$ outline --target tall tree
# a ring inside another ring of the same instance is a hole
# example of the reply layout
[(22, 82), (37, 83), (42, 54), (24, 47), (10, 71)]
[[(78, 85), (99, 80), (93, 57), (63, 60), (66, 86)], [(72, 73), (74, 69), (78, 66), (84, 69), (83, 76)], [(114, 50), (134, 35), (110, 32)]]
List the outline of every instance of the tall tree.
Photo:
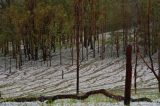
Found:
[(78, 96), (79, 92), (79, 60), (80, 54), (79, 56), (80, 51), (79, 42), (80, 38), (79, 40), (80, 36), (81, 31), (80, 33), (81, 29), (80, 31), (81, 26), (82, 22), (81, 24), (82, 20), (81, 22), (82, 19), (81, 14), (82, 10), (82, 6), (83, 0), (75, 0), (75, 8), (74, 6), (75, 10), (75, 29), (76, 35), (75, 33), (76, 37), (76, 42), (77, 56), (77, 88), (76, 91)]

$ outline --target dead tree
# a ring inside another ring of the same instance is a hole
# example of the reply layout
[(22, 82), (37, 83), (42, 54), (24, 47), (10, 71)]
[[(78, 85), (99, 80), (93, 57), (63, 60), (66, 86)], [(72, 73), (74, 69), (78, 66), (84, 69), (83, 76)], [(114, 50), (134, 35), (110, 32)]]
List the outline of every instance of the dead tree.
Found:
[(125, 88), (125, 95), (124, 104), (126, 105), (130, 105), (131, 95), (131, 89), (132, 75), (132, 62), (131, 64), (132, 60), (132, 46), (130, 45), (127, 46), (126, 55), (126, 73)]
[(96, 44), (96, 0), (92, 0), (91, 3), (92, 14), (92, 18), (91, 21), (92, 19), (91, 26), (92, 24), (91, 29), (92, 30), (91, 33), (92, 31), (93, 41), (94, 39), (93, 44), (93, 58), (95, 58), (95, 54)]
[(79, 40), (80, 35), (81, 31), (80, 33), (81, 29), (81, 25), (82, 19), (81, 15), (82, 9), (82, 0), (76, 0), (75, 3), (75, 28), (76, 42), (77, 56), (77, 84), (76, 88), (77, 86), (76, 90), (77, 96), (79, 93), (79, 65), (80, 51), (80, 46), (79, 44), (80, 40), (79, 42), (80, 38)]
[(150, 40), (151, 36), (151, 31), (150, 33), (151, 27), (150, 28), (151, 18), (151, 11), (152, 7), (151, 0), (148, 0), (148, 11), (147, 24), (147, 28), (148, 42), (148, 48), (149, 58), (151, 63), (151, 67), (150, 68), (154, 74), (158, 81), (159, 91), (160, 93), (160, 75), (157, 75), (154, 68), (154, 63), (152, 58), (151, 47), (151, 40), (150, 42), (151, 38)]

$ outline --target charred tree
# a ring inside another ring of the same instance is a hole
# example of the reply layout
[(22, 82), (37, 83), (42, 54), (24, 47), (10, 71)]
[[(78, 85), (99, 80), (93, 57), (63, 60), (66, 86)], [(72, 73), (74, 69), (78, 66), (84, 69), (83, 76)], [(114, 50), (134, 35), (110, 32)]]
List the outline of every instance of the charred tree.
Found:
[(132, 75), (132, 46), (130, 45), (127, 46), (126, 55), (126, 72), (125, 87), (125, 95), (124, 104), (126, 105), (130, 105), (131, 95), (131, 89)]
[(79, 94), (79, 64), (80, 50), (80, 43), (79, 45), (80, 41), (80, 38), (79, 40), (80, 36), (81, 32), (80, 33), (81, 29), (81, 26), (82, 22), (81, 24), (82, 20), (81, 16), (82, 8), (82, 4), (83, 0), (76, 0), (75, 3), (75, 10), (74, 8), (75, 12), (75, 31), (76, 35), (75, 33), (76, 37), (76, 46), (77, 52), (76, 50), (77, 54), (77, 79), (76, 92), (78, 96)]

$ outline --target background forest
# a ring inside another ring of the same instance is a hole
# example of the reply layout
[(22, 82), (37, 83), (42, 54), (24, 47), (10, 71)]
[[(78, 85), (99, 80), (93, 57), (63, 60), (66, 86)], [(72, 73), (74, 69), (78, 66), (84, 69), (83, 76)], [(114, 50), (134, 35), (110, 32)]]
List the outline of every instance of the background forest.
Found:
[[(136, 43), (141, 46), (146, 56), (149, 51), (153, 54), (157, 52), (159, 39), (158, 37), (159, 33), (159, 25), (160, 15), (159, 8), (160, 10), (160, 5), (158, 0), (137, 0), (133, 2), (132, 0), (121, 0), (117, 1), (113, 0), (82, 0), (79, 23), (76, 23), (77, 14), (75, 7), (76, 2), (73, 0), (1, 0), (0, 5), (1, 9), (0, 10), (1, 19), (0, 24), (0, 41), (1, 55), (10, 56), (17, 60), (17, 65), (21, 66), (23, 63), (22, 53), (27, 60), (37, 60), (41, 58), (45, 61), (52, 58), (51, 54), (57, 50), (65, 46), (65, 48), (71, 48), (75, 46), (77, 33), (76, 30), (77, 26), (79, 26), (79, 33), (80, 45), (88, 49), (89, 45), (93, 52), (93, 59), (95, 56), (96, 52), (100, 52), (100, 46), (115, 44), (117, 52), (117, 57), (119, 57), (119, 49), (122, 48), (125, 50), (126, 45), (132, 43), (135, 47)], [(106, 40), (103, 35), (101, 36), (99, 35), (107, 32), (111, 32), (111, 36)], [(103, 59), (103, 52), (101, 52), (101, 56)], [(130, 35), (134, 33), (134, 37)], [(119, 30), (119, 33), (115, 32)], [(21, 49), (23, 45), (23, 50)]]

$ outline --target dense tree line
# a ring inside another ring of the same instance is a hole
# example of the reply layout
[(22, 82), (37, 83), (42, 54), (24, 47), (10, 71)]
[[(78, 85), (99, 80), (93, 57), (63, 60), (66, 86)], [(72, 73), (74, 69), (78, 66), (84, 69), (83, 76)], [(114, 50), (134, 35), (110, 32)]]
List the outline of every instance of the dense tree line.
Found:
[[(0, 54), (6, 57), (9, 57), (16, 60), (16, 67), (20, 69), (24, 62), (23, 55), (27, 61), (31, 61), (29, 60), (35, 61), (41, 59), (45, 62), (48, 61), (51, 67), (52, 63), (52, 53), (58, 51), (60, 55), (60, 64), (63, 65), (62, 50), (63, 47), (71, 49), (72, 61), (72, 66), (74, 62), (74, 56), (75, 54), (73, 49), (76, 48), (77, 52), (76, 54), (77, 58), (77, 77), (80, 75), (78, 74), (79, 68), (79, 61), (88, 58), (89, 50), (93, 50), (93, 58), (95, 58), (97, 54), (101, 59), (105, 58), (106, 45), (112, 46), (110, 47), (116, 50), (116, 56), (119, 57), (120, 55), (120, 50), (123, 49), (123, 53), (125, 53), (126, 46), (129, 44), (133, 44), (136, 57), (137, 61), (138, 50), (142, 52), (144, 57), (148, 56), (150, 58), (150, 62), (149, 67), (159, 82), (159, 89), (160, 87), (160, 42), (159, 44), (160, 36), (160, 4), (159, 0), (135, 0), (135, 3), (131, 0), (64, 0), (0, 0)], [(158, 52), (159, 74), (155, 72), (152, 55), (156, 53)], [(111, 35), (107, 40), (105, 34), (107, 32), (111, 32)], [(135, 67), (135, 77), (136, 75), (136, 65)], [(85, 48), (86, 54), (83, 53)]]

